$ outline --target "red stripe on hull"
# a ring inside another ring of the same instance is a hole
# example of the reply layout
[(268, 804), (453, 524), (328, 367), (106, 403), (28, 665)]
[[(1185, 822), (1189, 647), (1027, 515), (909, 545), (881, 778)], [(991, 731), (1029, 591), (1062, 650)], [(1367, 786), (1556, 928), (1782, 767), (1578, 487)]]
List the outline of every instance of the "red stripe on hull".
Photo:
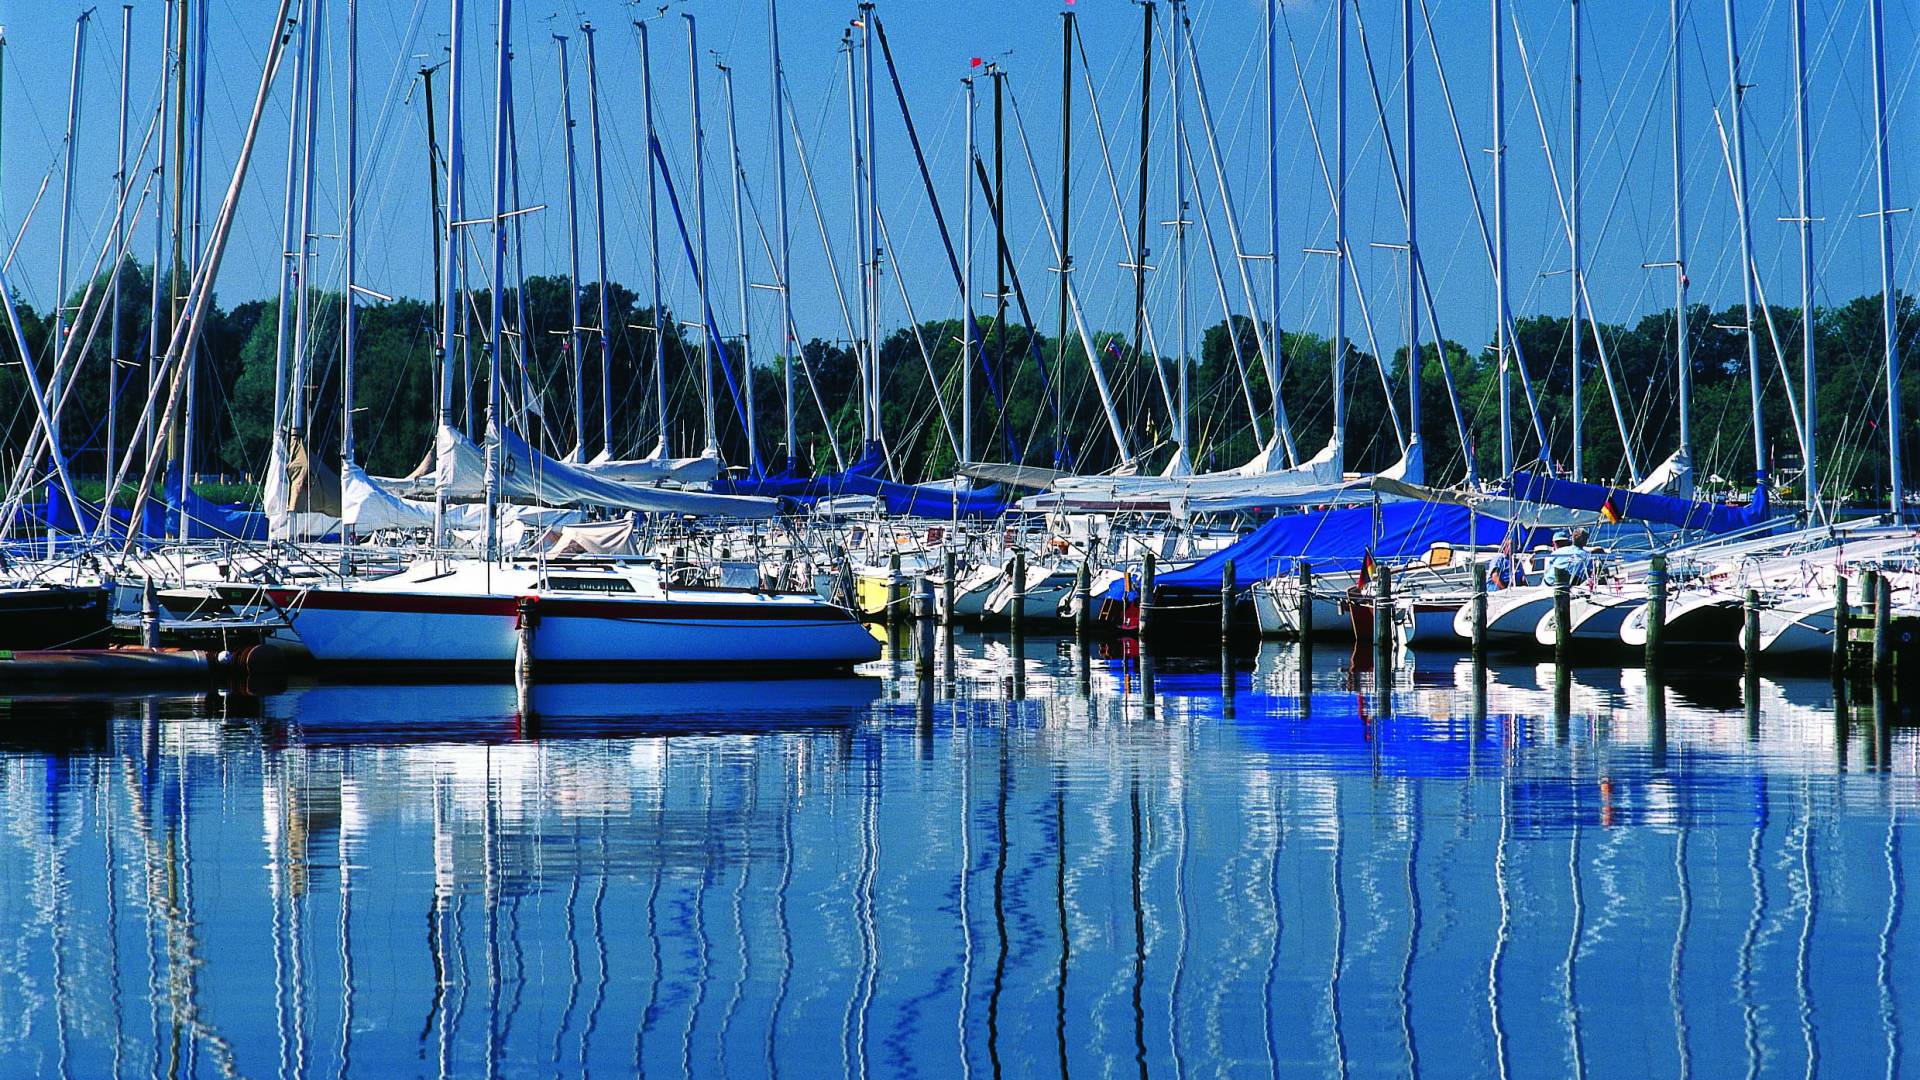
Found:
[[(585, 618), (731, 622), (754, 621), (785, 622), (852, 622), (852, 616), (828, 605), (744, 604), (561, 598), (539, 595), (535, 608), (542, 618)], [(475, 596), (370, 592), (269, 590), (273, 602), (284, 608), (318, 610), (514, 617), (519, 612), (517, 596)]]

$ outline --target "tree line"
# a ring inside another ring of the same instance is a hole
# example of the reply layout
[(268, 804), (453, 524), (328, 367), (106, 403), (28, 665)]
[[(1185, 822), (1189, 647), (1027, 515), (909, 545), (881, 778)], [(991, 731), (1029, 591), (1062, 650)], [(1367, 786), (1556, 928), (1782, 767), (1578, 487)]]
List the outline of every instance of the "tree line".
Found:
[[(584, 416), (576, 418), (568, 285), (565, 277), (532, 276), (506, 296), (509, 414), (534, 444), (565, 457), (582, 433), (588, 457), (608, 444), (616, 458), (644, 455), (660, 438), (653, 363), (656, 332), (666, 355), (669, 452), (694, 455), (703, 445), (700, 327), (643, 306), (635, 289), (608, 286), (612, 432), (602, 431), (601, 347), (594, 331), (580, 334)], [(1119, 460), (1082, 343), (981, 314), (972, 392), (974, 457), (1096, 472)], [(406, 298), (357, 305), (354, 422), (361, 463), (376, 475), (405, 475), (429, 455), (437, 410), (437, 307)], [(1678, 436), (1675, 314), (1671, 309), (1588, 329), (1604, 344), (1614, 378), (1610, 393), (1592, 336), (1583, 345), (1585, 478), (1623, 484), (1629, 477), (1614, 400), (1644, 472), (1673, 452)], [(1813, 312), (1819, 371), (1817, 443), (1824, 491), (1867, 501), (1884, 487), (1887, 463), (1881, 298), (1871, 294)], [(280, 323), (276, 299), (221, 306), (215, 298), (196, 361), (195, 469), (260, 476), (268, 457)], [(894, 328), (879, 345), (882, 430), (890, 460), (903, 480), (951, 476), (960, 427), (962, 326), (955, 319)], [(1205, 329), (1189, 377), (1194, 467), (1229, 468), (1250, 458), (1273, 429), (1266, 369), (1252, 320), (1237, 315)], [(1685, 315), (1691, 354), (1693, 451), (1698, 474), (1738, 488), (1752, 483), (1753, 440), (1744, 311), (1693, 306)], [(1450, 484), (1463, 478), (1470, 452), (1483, 479), (1499, 474), (1498, 370), (1492, 348), (1449, 341), (1420, 348), (1422, 432), (1429, 481)], [(120, 385), (114, 445), (125, 448), (148, 392), (150, 267), (123, 263), (119, 348), (101, 319), (62, 417), (63, 445), (77, 472), (102, 473), (110, 359)], [(832, 439), (849, 459), (860, 452), (859, 366), (847, 341), (813, 338), (799, 348), (793, 383), (797, 472), (833, 469)], [(1516, 343), (1531, 375), (1546, 445), (1538, 438), (1517, 376), (1511, 398), (1516, 461), (1526, 467), (1565, 468), (1573, 444), (1569, 320), (1537, 315), (1516, 320)], [(773, 469), (783, 460), (786, 345), (777, 336), (724, 341), (732, 386), (715, 355), (715, 434), (729, 464), (748, 465), (741, 350), (753, 355), (753, 419), (762, 460)], [(1174, 426), (1166, 398), (1178, 375), (1171, 356), (1156, 362), (1126, 331), (1092, 334), (1130, 447), (1150, 471), (1168, 460)], [(1346, 358), (1347, 468), (1373, 471), (1397, 461), (1407, 413), (1405, 346), (1380, 360), (1350, 338)], [(1762, 386), (1762, 439), (1775, 475), (1790, 487), (1802, 462), (1795, 432), (1803, 322), (1796, 308), (1756, 311)], [(1277, 345), (1283, 401), (1302, 458), (1314, 454), (1331, 434), (1333, 366), (1329, 337), (1308, 328), (1282, 328)], [(341, 294), (316, 290), (308, 296), (306, 415), (309, 445), (331, 460), (340, 444)], [(478, 438), (486, 410), (488, 295), (469, 296), (454, 347), (453, 421)], [(7, 453), (18, 461), (36, 417), (10, 337), (0, 385)], [(18, 304), (30, 360), (44, 373), (52, 367), (52, 317)], [(73, 334), (85, 340), (109, 291), (104, 278), (69, 298)], [(1897, 297), (1900, 354), (1920, 349), (1920, 322), (1911, 296)], [(1903, 370), (1900, 389), (1909, 447), (1920, 412), (1920, 371)], [(599, 321), (598, 288), (582, 289), (582, 322)], [(1463, 446), (1455, 405), (1470, 435)]]

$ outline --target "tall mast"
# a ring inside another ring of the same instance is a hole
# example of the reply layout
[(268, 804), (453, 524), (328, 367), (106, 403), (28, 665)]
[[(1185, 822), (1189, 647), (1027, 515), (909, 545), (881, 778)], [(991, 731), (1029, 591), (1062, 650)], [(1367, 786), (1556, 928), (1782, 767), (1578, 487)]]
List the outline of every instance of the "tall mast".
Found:
[(1759, 347), (1754, 318), (1754, 272), (1751, 222), (1748, 204), (1742, 99), (1746, 88), (1741, 81), (1735, 0), (1724, 0), (1725, 30), (1728, 67), (1731, 136), (1735, 192), (1735, 207), (1738, 218), (1745, 338), (1750, 386), (1751, 424), (1754, 452), (1755, 485), (1764, 485), (1767, 471), (1767, 444), (1762, 405)]
[[(1132, 350), (1135, 360), (1144, 355), (1145, 307), (1145, 278), (1150, 250), (1147, 211), (1152, 89), (1151, 84), (1155, 6), (1153, 0), (1142, 2), (1141, 96), (1136, 191), (1136, 249), (1133, 254), (1134, 296)], [(1154, 363), (1158, 370), (1157, 356)]]
[(864, 133), (862, 138), (865, 188), (865, 235), (868, 248), (861, 254), (866, 261), (867, 301), (866, 315), (870, 374), (868, 390), (872, 429), (876, 440), (883, 440), (880, 409), (880, 385), (879, 278), (881, 261), (877, 213), (877, 152), (874, 136), (873, 69), (872, 29), (874, 4), (869, 0), (863, 0), (860, 7)]
[(502, 407), (503, 359), (501, 355), (505, 316), (505, 284), (507, 236), (507, 199), (511, 72), (511, 0), (498, 0), (496, 28), (494, 139), (493, 156), (491, 298), (487, 347), (489, 363), (486, 438), (487, 461), (485, 498), (487, 523), (484, 556), (490, 562), (498, 556), (497, 512), (502, 476), (502, 450), (505, 422)]
[(1280, 207), (1278, 149), (1278, 74), (1276, 41), (1278, 0), (1267, 0), (1264, 7), (1263, 34), (1265, 57), (1265, 122), (1266, 130), (1265, 163), (1269, 217), (1268, 246), (1268, 282), (1270, 325), (1274, 351), (1269, 370), (1271, 381), (1269, 388), (1273, 413), (1272, 418), (1276, 434), (1282, 429), (1281, 414), (1280, 311), (1281, 292), (1278, 254), (1280, 242)]
[(988, 69), (993, 82), (993, 170), (993, 188), (991, 209), (994, 219), (996, 268), (994, 365), (1004, 373), (1006, 362), (1006, 327), (1007, 301), (1010, 295), (1007, 277), (1008, 268), (1005, 229), (1004, 162), (1004, 74), (996, 65)]
[[(79, 124), (86, 32), (93, 11), (90, 7), (75, 20), (64, 155), (54, 306), (54, 332), (51, 353), (57, 357), (66, 341), (69, 327), (67, 316), (67, 282), (71, 228), (72, 196)], [(52, 454), (57, 459), (61, 454), (60, 411), (56, 406), (48, 418), (48, 435)], [(50, 387), (56, 394), (59, 389)]]
[(1577, 482), (1583, 480), (1583, 395), (1581, 291), (1583, 274), (1580, 195), (1582, 82), (1581, 77), (1581, 21), (1580, 0), (1571, 0), (1570, 29), (1570, 91), (1568, 199), (1570, 250), (1570, 382), (1572, 423), (1571, 478)]
[(107, 418), (103, 444), (103, 473), (109, 477), (114, 473), (120, 376), (125, 363), (121, 351), (122, 319), (121, 311), (122, 275), (126, 258), (126, 205), (128, 194), (127, 159), (127, 142), (132, 4), (123, 4), (115, 181), (116, 205), (111, 244), (113, 255), (110, 290), (110, 336), (107, 391)]
[[(441, 303), (442, 331), (440, 337), (440, 392), (435, 440), (436, 449), (453, 428), (453, 412), (455, 343), (462, 321), (459, 299), (459, 223), (463, 212), (464, 146), (462, 123), (464, 0), (450, 0), (450, 47), (447, 134), (447, 187), (443, 263), (445, 270), (445, 292)], [(435, 545), (441, 543), (445, 535), (445, 513), (451, 469), (442, 467), (436, 470)]]
[[(1405, 147), (1405, 173), (1407, 301), (1407, 368), (1409, 444), (1405, 480), (1414, 483), (1425, 483), (1421, 410), (1422, 392), (1419, 320), (1421, 291), (1416, 206), (1415, 42), (1412, 0), (1401, 0), (1401, 15), (1403, 78), (1403, 120)], [(1473, 468), (1469, 457), (1468, 473), (1471, 480)]]
[(1502, 477), (1510, 477), (1515, 469), (1511, 419), (1511, 346), (1508, 329), (1506, 195), (1504, 89), (1504, 34), (1502, 28), (1502, 0), (1491, 0), (1492, 41), (1491, 46), (1493, 154), (1494, 158), (1493, 194), (1494, 209), (1496, 346), (1500, 429), (1500, 460)]
[[(324, 0), (311, 0), (308, 62), (304, 70), (302, 114), (306, 117), (302, 132), (299, 221), (295, 238), (293, 272), (295, 289), (294, 335), (288, 388), (287, 429), (283, 436), (289, 438), (289, 452), (306, 437), (307, 425), (307, 378), (310, 326), (311, 273), (315, 184), (315, 147), (318, 124), (314, 121), (319, 82), (319, 55), (324, 39), (312, 32), (323, 28)], [(183, 262), (176, 246), (175, 264)]]
[(1797, 170), (1797, 218), (1801, 281), (1802, 381), (1803, 433), (1805, 442), (1804, 487), (1808, 509), (1816, 515), (1821, 513), (1817, 473), (1816, 330), (1813, 285), (1814, 266), (1811, 197), (1809, 121), (1807, 95), (1806, 22), (1805, 0), (1793, 0), (1796, 144)]
[[(1072, 268), (1070, 238), (1071, 216), (1072, 68), (1072, 48), (1075, 14), (1070, 6), (1062, 14), (1061, 125), (1061, 181), (1059, 227), (1060, 251), (1060, 287), (1056, 339), (1055, 382), (1055, 467), (1059, 468), (1064, 460), (1062, 417), (1065, 411), (1063, 374), (1066, 366), (1067, 326), (1069, 301), (1067, 276)], [(1098, 364), (1098, 357), (1088, 357), (1090, 363)]]
[(1887, 394), (1887, 425), (1889, 444), (1889, 506), (1896, 522), (1905, 520), (1901, 429), (1900, 368), (1891, 215), (1897, 211), (1891, 206), (1886, 94), (1884, 0), (1870, 0), (1873, 62), (1878, 241), (1882, 289), (1882, 311)]
[(785, 431), (785, 456), (790, 470), (797, 458), (793, 369), (799, 357), (800, 344), (792, 331), (793, 324), (791, 291), (785, 137), (781, 123), (784, 74), (780, 51), (777, 0), (768, 0), (771, 79), (771, 115), (774, 119), (773, 135), (777, 192), (777, 268), (782, 311), (781, 338), (783, 345), (783, 415)]
[(584, 381), (583, 348), (580, 296), (580, 274), (575, 143), (567, 44), (566, 35), (553, 34), (558, 56), (565, 156), (566, 215), (569, 267), (569, 327), (566, 337), (573, 388), (573, 408), (576, 436), (570, 459), (576, 463), (585, 461), (586, 427), (586, 402)]
[[(166, 121), (170, 82), (171, 58), (166, 43), (171, 37), (174, 6), (168, 3), (163, 14), (163, 32), (159, 51), (160, 75), (158, 88), (157, 147), (153, 177), (154, 202), (152, 263), (149, 284), (149, 326), (146, 383), (147, 399), (154, 399), (156, 374), (167, 347), (167, 336), (163, 329), (164, 292), (159, 269), (163, 261), (165, 240), (165, 184), (168, 135)], [(278, 431), (278, 410), (283, 390), (284, 365), (277, 356), (275, 371), (274, 433)], [(149, 459), (155, 454), (158, 425), (148, 424), (143, 449)], [(288, 188), (287, 221), (291, 221), (292, 129), (290, 124), (287, 184)], [(284, 291), (284, 254), (288, 246), (283, 234), (282, 278)]]
[(727, 114), (727, 134), (732, 176), (732, 207), (734, 223), (734, 252), (738, 274), (738, 306), (741, 370), (748, 458), (753, 474), (764, 474), (757, 441), (748, 293), (748, 272), (745, 254), (742, 191), (743, 169), (738, 147), (736, 113), (731, 68), (723, 63), (715, 63), (721, 73)]
[(598, 288), (598, 322), (597, 334), (600, 356), (600, 383), (602, 406), (603, 451), (611, 458), (612, 450), (611, 319), (610, 291), (607, 269), (606, 221), (600, 112), (598, 98), (597, 59), (594, 28), (590, 22), (583, 22), (580, 27), (586, 42), (586, 63), (595, 213), (595, 245)]
[[(1184, 148), (1185, 144), (1184, 112), (1181, 88), (1183, 82), (1177, 68), (1169, 72), (1174, 135), (1174, 218), (1172, 222), (1176, 247), (1176, 340), (1174, 358), (1177, 365), (1177, 415), (1174, 425), (1174, 436), (1177, 447), (1174, 474), (1178, 475), (1188, 470), (1192, 462), (1188, 435), (1189, 403), (1188, 317), (1186, 219), (1187, 204)], [(1182, 55), (1185, 20), (1182, 0), (1172, 0), (1171, 53), (1175, 58)]]
[(974, 187), (972, 176), (976, 154), (975, 129), (975, 78), (970, 75), (963, 80), (965, 87), (965, 161), (963, 165), (962, 255), (961, 298), (961, 331), (960, 374), (962, 401), (961, 412), (961, 455), (964, 461), (974, 461), (973, 439), (975, 326), (973, 292)]
[(706, 429), (706, 452), (717, 455), (718, 451), (710, 336), (717, 331), (709, 318), (709, 266), (705, 206), (704, 161), (704, 135), (701, 116), (696, 22), (692, 13), (683, 13), (688, 33), (689, 63), (689, 85), (693, 146), (694, 196), (698, 250), (697, 280), (699, 296), (699, 318), (701, 323), (702, 391), (703, 417)]
[(345, 196), (342, 233), (343, 243), (344, 280), (341, 337), (342, 344), (341, 393), (341, 459), (343, 473), (354, 466), (356, 459), (354, 417), (356, 358), (357, 354), (356, 277), (356, 246), (358, 179), (358, 120), (357, 97), (358, 53), (358, 0), (347, 0), (346, 106), (347, 110)]
[(1346, 417), (1345, 364), (1347, 353), (1346, 298), (1346, 278), (1348, 247), (1345, 213), (1345, 193), (1348, 168), (1347, 139), (1347, 35), (1348, 17), (1345, 0), (1338, 0), (1335, 27), (1335, 76), (1336, 92), (1334, 168), (1335, 284), (1333, 309), (1334, 333), (1332, 348), (1332, 395), (1334, 463), (1344, 470)]
[(662, 297), (660, 274), (656, 157), (653, 151), (656, 146), (648, 27), (644, 22), (636, 22), (639, 41), (646, 134), (648, 143), (647, 166), (647, 209), (649, 221), (649, 261), (652, 297), (654, 371), (659, 434), (656, 456), (664, 458), (669, 455), (670, 428), (668, 415), (665, 364), (665, 338), (667, 323)]
[(1678, 456), (1691, 467), (1691, 396), (1692, 380), (1688, 307), (1689, 278), (1686, 271), (1684, 127), (1681, 16), (1686, 0), (1669, 0), (1671, 48), (1671, 111), (1672, 203), (1674, 234), (1675, 327), (1676, 385), (1678, 420)]
[[(190, 138), (185, 144), (190, 164), (175, 182), (185, 188), (184, 194), (176, 200), (176, 217), (183, 200), (187, 210), (187, 242), (175, 248), (176, 279), (182, 316), (185, 312), (186, 292), (192, 275), (198, 271), (201, 259), (204, 155), (208, 21), (208, 0), (196, 0), (192, 28), (195, 45), (191, 62), (192, 88), (190, 100), (186, 97), (185, 78), (189, 72), (182, 70), (182, 101), (191, 100), (189, 121)], [(198, 423), (198, 374), (200, 351), (199, 345), (181, 356), (184, 384), (179, 462), (182, 479), (181, 497), (183, 506), (195, 469)], [(189, 521), (184, 512), (178, 517), (179, 539), (187, 540)], [(183, 26), (182, 49), (186, 46)]]

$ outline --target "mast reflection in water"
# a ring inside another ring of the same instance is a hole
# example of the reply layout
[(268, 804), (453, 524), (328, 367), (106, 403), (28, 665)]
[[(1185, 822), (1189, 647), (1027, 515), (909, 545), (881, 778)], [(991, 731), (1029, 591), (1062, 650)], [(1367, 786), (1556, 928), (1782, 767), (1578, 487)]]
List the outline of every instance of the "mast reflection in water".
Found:
[(0, 703), (0, 1074), (44, 1076), (740, 1075), (1371, 1074), (1550, 1075), (1913, 1074), (1903, 1043), (1920, 1009), (1920, 931), (1905, 914), (1920, 793), (1920, 741), (1885, 701), (1837, 702), (1823, 680), (1651, 686), (1637, 673), (1499, 668), (1481, 693), (1467, 665), (1404, 672), (1386, 700), (1341, 657), (1269, 645), (1234, 672), (1084, 656), (1071, 644), (1029, 640), (1017, 679), (1006, 642), (964, 636), (943, 649), (931, 694), (900, 661), (842, 680), (613, 686), (306, 686), (272, 698), (12, 699)]

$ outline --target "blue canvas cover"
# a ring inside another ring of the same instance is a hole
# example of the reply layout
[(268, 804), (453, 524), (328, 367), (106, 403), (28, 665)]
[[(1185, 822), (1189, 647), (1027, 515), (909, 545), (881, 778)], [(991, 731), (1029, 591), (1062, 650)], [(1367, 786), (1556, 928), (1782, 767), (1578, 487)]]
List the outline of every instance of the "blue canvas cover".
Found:
[[(268, 523), (264, 514), (246, 505), (214, 503), (183, 485), (178, 470), (168, 474), (160, 490), (143, 505), (137, 535), (150, 540), (174, 537), (183, 507), (186, 513), (189, 539), (266, 539)], [(56, 478), (48, 479), (46, 503), (29, 509), (53, 531), (73, 534), (94, 532), (99, 522), (99, 506), (81, 502), (82, 521), (76, 522)], [(115, 506), (111, 534), (119, 539), (127, 537), (131, 516), (130, 506)]]
[(1553, 478), (1526, 471), (1514, 472), (1509, 485), (1509, 493), (1515, 499), (1598, 513), (1609, 498), (1622, 518), (1718, 533), (1738, 531), (1763, 523), (1770, 515), (1764, 483), (1757, 488), (1753, 502), (1745, 507), (1721, 505)]
[[(1235, 544), (1186, 567), (1161, 573), (1156, 580), (1157, 590), (1219, 590), (1225, 562), (1233, 560), (1238, 583), (1245, 585), (1292, 570), (1297, 560), (1310, 559), (1316, 571), (1357, 571), (1370, 547), (1377, 559), (1388, 562), (1421, 556), (1435, 544), (1499, 543), (1508, 524), (1481, 513), (1477, 526), (1471, 524), (1472, 513), (1465, 505), (1419, 502), (1395, 502), (1379, 505), (1379, 531), (1376, 539), (1373, 507), (1350, 507), (1278, 516)], [(1122, 583), (1115, 583), (1107, 594), (1118, 601)]]

